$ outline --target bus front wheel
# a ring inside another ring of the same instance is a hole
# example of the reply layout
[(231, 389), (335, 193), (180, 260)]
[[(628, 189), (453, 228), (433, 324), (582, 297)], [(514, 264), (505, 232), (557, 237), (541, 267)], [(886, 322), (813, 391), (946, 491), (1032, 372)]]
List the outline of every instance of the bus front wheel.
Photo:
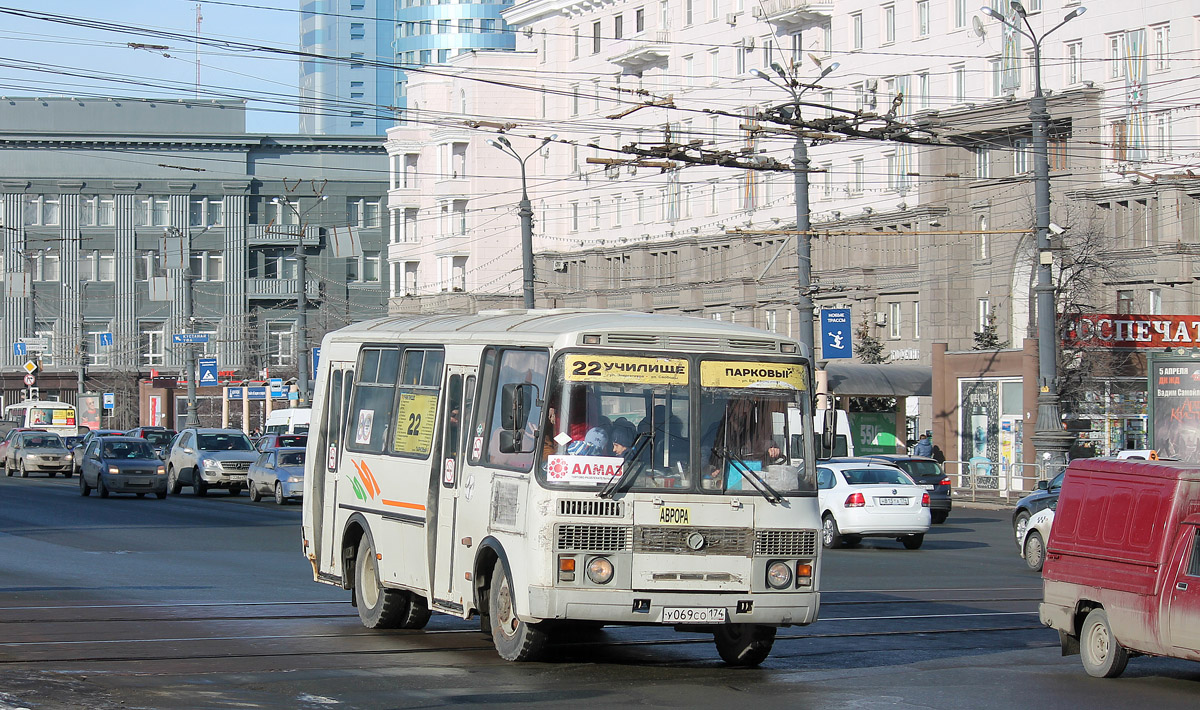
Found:
[(498, 654), (504, 659), (510, 661), (534, 661), (542, 654), (547, 642), (547, 633), (545, 629), (520, 619), (515, 612), (512, 585), (503, 563), (497, 559), (492, 575), (488, 591), (489, 599), (488, 614), (492, 639)]
[(721, 658), (729, 665), (747, 667), (759, 665), (766, 659), (772, 649), (776, 634), (776, 627), (767, 625), (747, 624), (727, 624), (718, 627), (714, 632), (716, 647)]
[(355, 578), (354, 592), (356, 605), (362, 624), (368, 628), (386, 629), (393, 628), (418, 629), (426, 626), (431, 613), (424, 599), (404, 590), (391, 589), (383, 587), (379, 577), (376, 553), (369, 538), (364, 536), (359, 544), (355, 565)]

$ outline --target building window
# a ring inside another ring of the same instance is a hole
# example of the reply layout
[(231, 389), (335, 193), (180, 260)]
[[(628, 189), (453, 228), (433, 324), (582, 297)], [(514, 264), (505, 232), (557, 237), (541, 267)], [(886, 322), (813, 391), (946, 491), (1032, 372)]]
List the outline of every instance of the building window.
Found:
[(855, 13), (851, 15), (851, 48), (854, 50), (861, 50), (863, 47), (863, 19), (861, 13)]
[(280, 367), (287, 367), (292, 365), (294, 360), (294, 345), (295, 341), (294, 326), (293, 322), (279, 321), (269, 322), (267, 335), (269, 354), (269, 361), (271, 366)]
[(59, 196), (35, 195), (25, 195), (23, 217), (25, 226), (59, 226), (61, 219), (61, 202)]
[(891, 44), (895, 42), (895, 5), (885, 5), (883, 8), (883, 40), (884, 44)]
[(161, 254), (157, 251), (149, 250), (139, 252), (134, 264), (135, 278), (136, 281), (147, 281), (151, 278), (165, 276), (165, 271), (162, 267)]
[(978, 213), (975, 218), (976, 238), (976, 260), (988, 260), (990, 257), (990, 247), (989, 220), (986, 214)]
[(86, 361), (89, 366), (98, 367), (108, 367), (110, 363), (110, 352), (114, 348), (107, 346), (101, 347), (101, 335), (112, 332), (108, 323), (84, 323), (84, 345), (86, 352)]
[(408, 296), (414, 296), (417, 294), (418, 282), (418, 274), (419, 262), (415, 261), (403, 262), (403, 295)]
[(350, 40), (362, 40), (365, 36), (365, 23), (350, 23)]
[(1155, 143), (1157, 148), (1158, 156), (1163, 159), (1168, 158), (1172, 155), (1171, 124), (1171, 113), (1168, 111), (1163, 111), (1155, 114), (1154, 119)]
[(378, 283), (380, 279), (380, 267), (381, 259), (380, 252), (372, 251), (365, 251), (356, 259), (351, 259), (349, 264), (351, 268), (348, 277), (348, 281), (364, 283)]
[(161, 366), (165, 363), (164, 350), (164, 323), (143, 323), (141, 328), (139, 350), (142, 356), (142, 364), (149, 366)]
[(1153, 28), (1154, 38), (1154, 58), (1153, 63), (1155, 71), (1164, 71), (1169, 69), (1170, 59), (1170, 29), (1169, 25), (1162, 25)]
[(930, 33), (930, 15), (929, 0), (918, 0), (916, 4), (917, 16), (917, 37), (928, 37)]
[(854, 158), (852, 161), (853, 173), (851, 190), (851, 194), (856, 195), (860, 195), (864, 192), (865, 174), (864, 158)]
[(579, 202), (570, 202), (570, 230), (573, 232), (578, 232), (580, 227)]
[(97, 280), (101, 282), (115, 282), (116, 278), (115, 269), (115, 252), (112, 250), (99, 250), (96, 252), (97, 260)]
[(134, 226), (169, 226), (170, 206), (169, 196), (147, 196), (136, 199), (134, 205)]
[(403, 220), (403, 242), (410, 243), (419, 241), (418, 226), (418, 208), (405, 208)]
[(991, 81), (991, 96), (996, 97), (1002, 96), (1004, 92), (1003, 88), (1003, 64), (1000, 58), (993, 58), (988, 60), (989, 73)]
[(1017, 139), (1013, 141), (1014, 163), (1014, 174), (1023, 174), (1029, 170), (1029, 144), (1027, 139)]
[(1129, 315), (1134, 313), (1134, 292), (1131, 290), (1118, 290), (1116, 295), (1117, 315)]
[(480, 33), (496, 33), (496, 19), (480, 19)]
[(347, 197), (347, 215), (350, 225), (362, 228), (380, 227), (380, 201), (361, 197)]
[(1067, 64), (1067, 82), (1069, 85), (1076, 84), (1082, 81), (1082, 41), (1074, 41), (1066, 44)]
[(953, 29), (966, 28), (968, 14), (967, 7), (967, 0), (953, 0)]
[(1162, 315), (1162, 300), (1161, 289), (1157, 288), (1148, 289), (1148, 300), (1149, 302), (1148, 315)]
[(991, 315), (990, 300), (986, 298), (978, 299), (977, 306), (977, 321), (976, 332), (983, 332), (991, 323)]
[(223, 199), (219, 197), (192, 197), (189, 201), (189, 227), (218, 227), (223, 225)]
[(919, 340), (920, 336), (920, 301), (913, 301), (913, 340)]
[(1124, 34), (1108, 35), (1109, 55), (1109, 78), (1120, 78), (1125, 76), (1124, 57), (1124, 51), (1125, 39)]
[(645, 10), (642, 8), (638, 8), (635, 12), (635, 30), (638, 34), (645, 30)]
[(1113, 160), (1120, 162), (1126, 161), (1128, 157), (1128, 128), (1125, 120), (1117, 120), (1112, 122), (1110, 127), (1113, 156)]
[(580, 56), (580, 31), (578, 27), (572, 29), (573, 53), (573, 59), (578, 59)]
[(901, 339), (901, 326), (902, 322), (901, 313), (901, 303), (898, 302), (888, 303), (889, 307), (888, 321), (889, 333), (889, 339)]
[(451, 201), (451, 233), (457, 236), (462, 236), (467, 234), (467, 207), (468, 201), (459, 199)]
[(623, 39), (623, 15), (619, 14), (614, 17), (614, 39), (619, 40)]
[(591, 230), (599, 230), (601, 226), (601, 198), (593, 198), (591, 202)]
[(986, 179), (991, 177), (990, 172), (991, 159), (990, 148), (974, 148), (975, 158), (975, 170), (977, 179)]

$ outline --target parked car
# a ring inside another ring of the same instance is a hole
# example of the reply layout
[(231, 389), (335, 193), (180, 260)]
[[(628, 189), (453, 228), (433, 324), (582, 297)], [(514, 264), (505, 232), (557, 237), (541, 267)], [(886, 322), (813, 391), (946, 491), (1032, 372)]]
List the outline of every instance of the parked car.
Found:
[(822, 543), (828, 548), (857, 544), (864, 536), (897, 538), (907, 549), (919, 549), (931, 524), (928, 492), (900, 469), (887, 464), (856, 461), (820, 462), (817, 467), (818, 498), (822, 513)]
[(1131, 655), (1155, 655), (1200, 661), (1200, 497), (1200, 465), (1100, 458), (1072, 461), (1065, 474), (1049, 539), (1043, 574), (1044, 601), (1039, 605), (1040, 622), (1058, 631), (1063, 655), (1078, 653), (1088, 675), (1109, 678), (1122, 674)]
[(121, 436), (125, 434), (122, 430), (108, 429), (96, 429), (86, 433), (77, 445), (72, 448), (74, 472), (78, 473), (80, 469), (80, 461), (85, 451), (92, 441), (99, 437), (116, 436)]
[(125, 435), (144, 439), (149, 442), (158, 454), (160, 458), (164, 457), (172, 441), (178, 433), (174, 430), (159, 426), (146, 426), (144, 427), (138, 427), (125, 432)]
[(305, 449), (301, 447), (285, 447), (264, 451), (250, 468), (247, 477), (247, 484), (251, 501), (258, 502), (264, 495), (273, 495), (276, 503), (282, 505), (293, 499), (301, 499), (303, 490)]
[(1012, 515), (1012, 520), (1015, 544), (1022, 545), (1025, 537), (1025, 530), (1032, 515), (1053, 505), (1057, 502), (1065, 473), (1064, 471), (1049, 481), (1038, 481), (1037, 489), (1018, 501)]
[(96, 437), (84, 452), (80, 472), (79, 483), (81, 495), (88, 496), (94, 487), (101, 498), (106, 498), (111, 493), (133, 493), (140, 497), (153, 492), (160, 500), (167, 496), (167, 484), (165, 466), (149, 441), (135, 437)]
[(17, 433), (7, 448), (3, 465), (6, 475), (11, 475), (14, 470), (22, 477), (26, 477), (31, 473), (45, 473), (54, 478), (59, 472), (69, 477), (72, 467), (72, 455), (56, 433), (41, 431), (22, 431)]
[(951, 480), (945, 473), (941, 464), (931, 458), (907, 455), (874, 454), (860, 457), (866, 460), (881, 461), (897, 467), (904, 471), (919, 485), (930, 493), (930, 512), (932, 524), (941, 524), (945, 522), (952, 508), (952, 491)]
[(269, 433), (258, 438), (255, 442), (256, 449), (260, 451), (266, 451), (272, 449), (284, 447), (305, 447), (307, 443), (307, 434), (289, 434)]
[(1046, 542), (1050, 535), (1055, 513), (1055, 504), (1050, 507), (1042, 510), (1030, 517), (1024, 536), (1020, 544), (1020, 552), (1028, 567), (1034, 571), (1042, 571), (1046, 554)]
[(181, 431), (173, 442), (166, 460), (169, 493), (179, 494), (183, 485), (191, 486), (195, 495), (204, 496), (211, 487), (227, 489), (230, 495), (238, 495), (245, 486), (247, 471), (259, 454), (245, 433), (237, 429), (189, 428)]
[(5, 467), (5, 473), (10, 476), (12, 475), (11, 471), (5, 466), (9, 456), (9, 449), (20, 433), (32, 431), (45, 431), (41, 429), (26, 427), (13, 427), (8, 431), (0, 442), (0, 467)]

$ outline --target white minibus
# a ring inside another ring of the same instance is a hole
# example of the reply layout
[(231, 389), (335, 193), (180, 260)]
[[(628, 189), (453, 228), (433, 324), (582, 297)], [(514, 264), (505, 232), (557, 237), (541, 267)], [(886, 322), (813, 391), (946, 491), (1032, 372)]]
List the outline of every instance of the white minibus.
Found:
[[(361, 621), (369, 628), (422, 628), (433, 611), (479, 620), (502, 657), (509, 660), (537, 659), (553, 634), (572, 627), (611, 624), (660, 625), (713, 635), (719, 655), (730, 665), (756, 665), (769, 655), (778, 627), (811, 624), (818, 616), (821, 553), (812, 431), (810, 362), (795, 340), (752, 328), (698, 318), (600, 310), (513, 310), (464, 315), (390, 317), (353, 325), (325, 336), (316, 380), (303, 495), (303, 549), (317, 580), (351, 590)], [(799, 411), (800, 426), (790, 423), (789, 407)]]

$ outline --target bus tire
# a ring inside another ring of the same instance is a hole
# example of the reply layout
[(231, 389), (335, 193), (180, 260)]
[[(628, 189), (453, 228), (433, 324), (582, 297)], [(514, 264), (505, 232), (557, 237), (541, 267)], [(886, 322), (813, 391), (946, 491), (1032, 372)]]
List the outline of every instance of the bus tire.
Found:
[(404, 629), (423, 629), (429, 622), (432, 612), (429, 607), (426, 598), (413, 592), (404, 592), (406, 599), (406, 610), (397, 627)]
[(544, 650), (547, 642), (547, 633), (542, 627), (520, 620), (515, 613), (512, 597), (512, 585), (502, 560), (497, 560), (492, 574), (488, 592), (489, 597), (488, 612), (492, 639), (498, 654), (505, 660), (519, 662), (537, 660)]
[(359, 544), (355, 561), (354, 584), (354, 600), (361, 622), (366, 628), (383, 629), (397, 628), (408, 612), (409, 600), (405, 591), (383, 588), (379, 578), (376, 553), (368, 535), (364, 535)]
[(724, 624), (716, 628), (714, 635), (717, 650), (722, 659), (731, 666), (749, 667), (759, 665), (766, 659), (772, 649), (776, 634), (776, 627), (767, 625), (751, 624)]

